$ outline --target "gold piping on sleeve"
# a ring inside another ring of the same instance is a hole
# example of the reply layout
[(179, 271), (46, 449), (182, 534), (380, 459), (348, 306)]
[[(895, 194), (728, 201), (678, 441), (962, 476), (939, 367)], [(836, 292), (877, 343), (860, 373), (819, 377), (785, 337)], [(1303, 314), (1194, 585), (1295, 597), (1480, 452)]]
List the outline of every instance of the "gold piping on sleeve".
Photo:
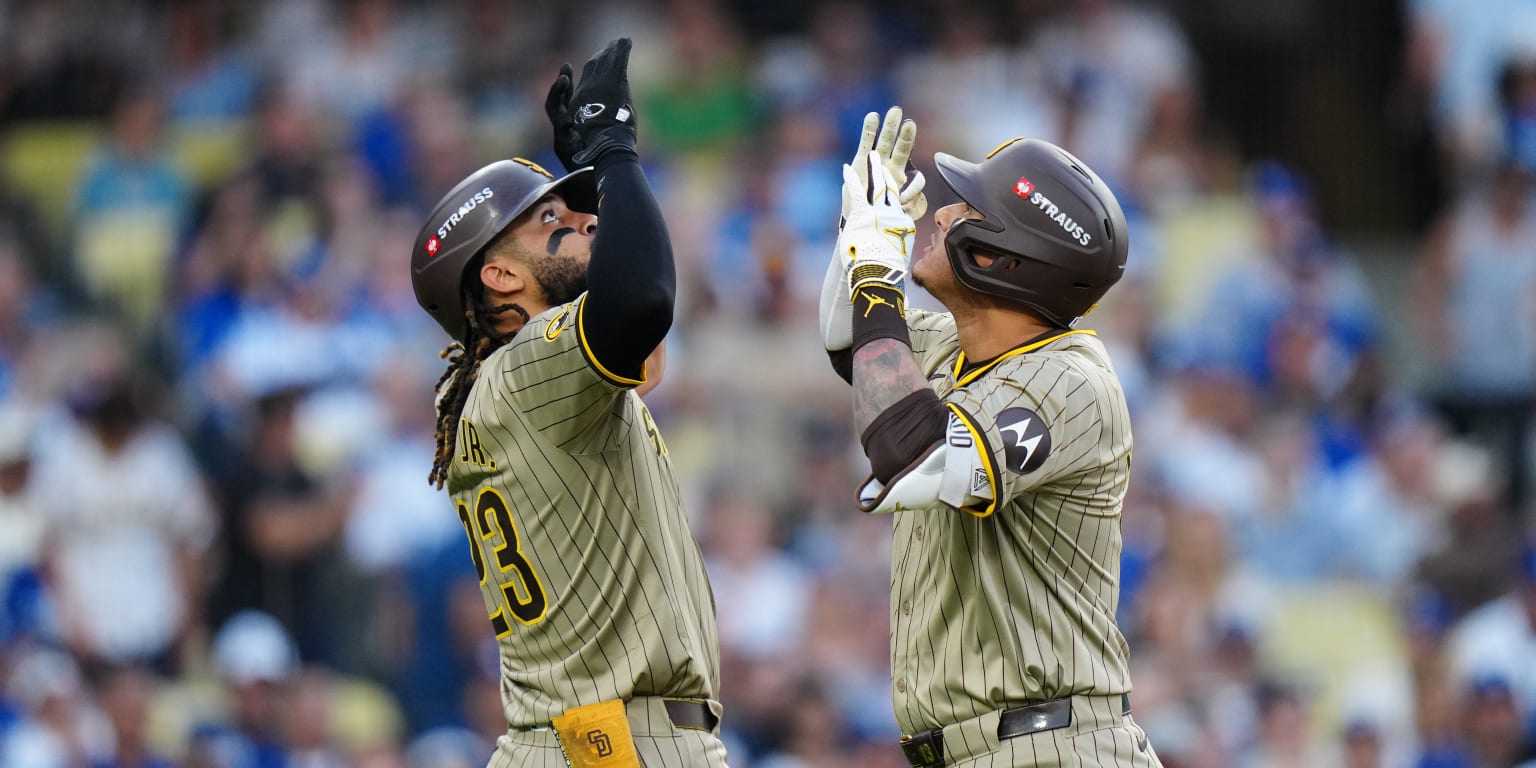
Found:
[(586, 359), (599, 374), (613, 383), (631, 387), (646, 383), (646, 372), (643, 364), (640, 379), (634, 379), (618, 375), (608, 370), (597, 359), (591, 350), (585, 335), (584, 322), (584, 308), (587, 294), (583, 294), (578, 300), (576, 326), (581, 349)]
[(995, 458), (981, 432), (973, 423), (968, 414), (956, 404), (946, 402), (947, 406), (968, 430), (981, 457), (992, 494), (992, 501), (978, 511), (976, 506), (960, 507), (962, 511), (980, 518), (988, 517), (994, 513), (1000, 504), (1002, 496), (1001, 477), (995, 462)]

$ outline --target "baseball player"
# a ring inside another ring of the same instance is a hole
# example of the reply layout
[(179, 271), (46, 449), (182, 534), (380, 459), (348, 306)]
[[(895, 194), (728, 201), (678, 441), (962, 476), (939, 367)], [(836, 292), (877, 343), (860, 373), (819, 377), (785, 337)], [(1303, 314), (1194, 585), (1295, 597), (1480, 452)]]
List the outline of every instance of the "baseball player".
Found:
[[(913, 766), (1157, 766), (1160, 762), (1130, 712), (1127, 644), (1116, 626), (1122, 508), (1129, 472), (1132, 443), (1127, 405), (1103, 343), (1075, 325), (1122, 275), (1128, 249), (1125, 217), (1109, 188), (1078, 159), (1046, 141), (1012, 139), (975, 164), (939, 152), (934, 159), (943, 180), (962, 201), (934, 212), (937, 233), (911, 264), (915, 214), (926, 209), (920, 174), (904, 177), (915, 129), (893, 108), (876, 138), (877, 115), (867, 117), (860, 152), (844, 170), (845, 218), (822, 297), (821, 330), (835, 366), (854, 386), (855, 421), (873, 472), (858, 494), (862, 511), (895, 515), (891, 609), (893, 697), (904, 753)], [(950, 312), (905, 311), (904, 287), (908, 273)]]
[(665, 442), (634, 388), (647, 380), (646, 356), (660, 344), (672, 321), (676, 277), (668, 233), (637, 158), (635, 120), (626, 73), (631, 41), (620, 38), (590, 60), (574, 88), (569, 65), (563, 68), (545, 104), (555, 130), (555, 150), (569, 173), (559, 178), (523, 158), (496, 162), (475, 172), (443, 197), (417, 237), (412, 255), (413, 284), (418, 301), (456, 342), (444, 354), (451, 362), (438, 386), (437, 454), (429, 480), (447, 488), (469, 540), (492, 628), (499, 642), (502, 698), (509, 731), (499, 739), (489, 766), (724, 766), (726, 751), (719, 737), (719, 662), (713, 598), (700, 552), (689, 528)]

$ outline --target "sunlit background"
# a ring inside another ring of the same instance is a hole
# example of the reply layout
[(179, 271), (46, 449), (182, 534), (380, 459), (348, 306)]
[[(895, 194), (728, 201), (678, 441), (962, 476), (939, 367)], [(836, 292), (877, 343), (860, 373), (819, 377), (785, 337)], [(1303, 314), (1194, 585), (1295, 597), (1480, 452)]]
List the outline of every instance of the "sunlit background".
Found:
[(578, 64), (614, 36), (629, 35), (643, 159), (674, 239), (681, 288), (664, 381), (646, 400), (667, 438), (714, 585), (721, 635), (726, 739), (735, 768), (901, 767), (888, 678), (889, 520), (860, 516), (851, 500), (867, 466), (853, 436), (849, 390), (828, 367), (815, 330), (816, 296), (835, 235), (841, 173), (865, 113), (899, 103), (917, 121), (932, 210), (951, 200), (931, 168), (935, 150), (973, 159), (1018, 134), (1050, 139), (1078, 154), (1115, 187), (1132, 223), (1129, 274), (1088, 321), (1112, 350), (1136, 425), (1135, 471), (1126, 510), (1119, 622), (1132, 647), (1134, 712), (1168, 767), (1497, 768), (1536, 760), (1536, 548), (1532, 548), (1531, 405), (1536, 383), (1536, 2), (1529, 0), (1000, 0), (563, 2), (380, 0), (2, 0), (0, 24), (0, 766), (481, 767), (502, 728), (493, 642), (462, 531), (444, 496), (430, 488), (432, 392), (446, 338), (412, 299), (407, 252), (427, 210), (459, 179), (490, 160), (521, 154), (554, 168), (542, 98), (561, 61)]

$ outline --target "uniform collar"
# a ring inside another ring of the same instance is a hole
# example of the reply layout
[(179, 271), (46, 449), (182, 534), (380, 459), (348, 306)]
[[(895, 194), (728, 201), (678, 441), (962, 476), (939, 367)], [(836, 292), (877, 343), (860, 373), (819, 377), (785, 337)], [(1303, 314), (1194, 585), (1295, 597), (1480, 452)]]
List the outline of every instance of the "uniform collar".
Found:
[(953, 368), (953, 373), (956, 387), (965, 386), (978, 378), (1003, 360), (1033, 351), (1064, 337), (1082, 334), (1096, 336), (1095, 331), (1087, 329), (1075, 330), (1065, 330), (1053, 329), (990, 360), (968, 365), (963, 349), (958, 355)]

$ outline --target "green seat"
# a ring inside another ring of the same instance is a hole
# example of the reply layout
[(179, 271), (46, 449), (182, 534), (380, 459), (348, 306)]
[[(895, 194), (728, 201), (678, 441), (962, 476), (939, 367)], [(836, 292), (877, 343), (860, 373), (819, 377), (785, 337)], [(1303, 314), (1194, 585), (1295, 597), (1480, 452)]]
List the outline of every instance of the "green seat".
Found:
[(71, 202), (83, 169), (97, 146), (102, 134), (101, 124), (93, 121), (61, 121), (20, 122), (0, 135), (0, 170), (6, 182), (19, 196), (32, 202), (55, 233), (62, 233)]

